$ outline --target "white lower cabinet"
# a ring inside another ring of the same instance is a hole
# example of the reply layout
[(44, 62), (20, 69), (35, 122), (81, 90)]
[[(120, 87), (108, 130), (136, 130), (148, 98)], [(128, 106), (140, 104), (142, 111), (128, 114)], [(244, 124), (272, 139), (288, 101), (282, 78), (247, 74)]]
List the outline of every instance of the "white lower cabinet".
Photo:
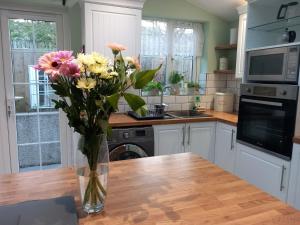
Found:
[(215, 123), (213, 122), (204, 122), (202, 123), (194, 123), (186, 124), (186, 134), (187, 134), (185, 151), (187, 152), (191, 152), (197, 154), (203, 158), (213, 162), (214, 160), (215, 135)]
[(289, 204), (296, 208), (300, 210), (300, 145), (298, 144), (294, 144), (293, 150), (293, 154), (291, 164), (291, 172), (289, 185), (288, 196), (288, 204)]
[(283, 201), (287, 200), (288, 187), (290, 168), (290, 162), (268, 154), (238, 143), (237, 148), (236, 167), (235, 169), (238, 176), (261, 189), (266, 192), (278, 198)]
[(153, 126), (154, 130), (155, 142), (155, 155), (163, 155), (179, 153), (184, 152), (192, 152), (198, 154), (202, 157), (211, 161), (215, 160), (214, 159), (214, 152), (215, 130), (215, 122), (205, 122), (201, 123), (190, 123), (186, 124), (166, 125), (159, 125)]
[(234, 173), (235, 164), (236, 144), (236, 128), (235, 126), (231, 126), (223, 123), (218, 122), (216, 128), (216, 132), (215, 153), (215, 164), (216, 164), (220, 167), (229, 172)]
[(173, 125), (161, 125), (153, 126), (154, 130), (155, 148), (155, 155), (164, 155), (180, 153), (184, 152), (184, 149), (185, 143), (183, 135), (185, 130), (185, 124), (177, 124)]

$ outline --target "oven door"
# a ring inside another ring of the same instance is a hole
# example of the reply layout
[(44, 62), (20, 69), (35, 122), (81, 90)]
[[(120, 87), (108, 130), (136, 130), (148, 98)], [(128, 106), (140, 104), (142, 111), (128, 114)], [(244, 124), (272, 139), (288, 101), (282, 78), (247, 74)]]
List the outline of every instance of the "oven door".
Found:
[(294, 100), (286, 100), (269, 98), (248, 96), (241, 96), (240, 100), (239, 115), (237, 134), (237, 138), (238, 142), (255, 147), (255, 148), (289, 160), (291, 159), (292, 151), (292, 140), (294, 132), (297, 102)]
[(247, 53), (247, 81), (267, 81), (272, 82), (285, 81), (286, 67), (287, 63), (287, 56), (288, 48), (277, 48), (273, 49), (270, 49), (251, 51)]

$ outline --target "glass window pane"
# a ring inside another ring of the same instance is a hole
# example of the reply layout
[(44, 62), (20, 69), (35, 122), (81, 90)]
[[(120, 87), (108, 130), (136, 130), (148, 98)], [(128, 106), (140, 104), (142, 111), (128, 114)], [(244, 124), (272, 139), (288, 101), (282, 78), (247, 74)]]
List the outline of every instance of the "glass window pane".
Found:
[(18, 146), (18, 154), (20, 171), (23, 172), (23, 171), (40, 169), (40, 156), (39, 145), (37, 144), (32, 144), (34, 145), (30, 145)]
[(43, 169), (58, 167), (60, 166), (61, 162), (60, 144), (58, 143), (51, 143), (47, 144), (41, 144), (42, 161), (42, 165)]
[(17, 136), (17, 144), (37, 143), (39, 142), (38, 125), (38, 116), (37, 114), (29, 113), (31, 114), (23, 115), (16, 115)]
[(53, 112), (55, 113), (42, 113), (39, 115), (40, 127), (40, 141), (43, 142), (48, 142), (59, 141), (59, 113), (57, 112)]

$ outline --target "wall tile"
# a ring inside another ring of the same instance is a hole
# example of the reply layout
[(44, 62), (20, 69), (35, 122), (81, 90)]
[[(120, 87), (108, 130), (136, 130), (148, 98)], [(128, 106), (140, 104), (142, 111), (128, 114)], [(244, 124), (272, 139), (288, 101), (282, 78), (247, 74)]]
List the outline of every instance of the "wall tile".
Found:
[(176, 103), (176, 97), (174, 96), (164, 96), (163, 98), (163, 102), (167, 104), (172, 104)]
[(156, 104), (160, 103), (161, 98), (159, 97), (161, 96), (152, 96), (148, 97), (148, 104)]
[(167, 110), (169, 111), (173, 111), (182, 110), (181, 104), (169, 104)]
[(175, 100), (177, 104), (180, 103), (187, 103), (189, 100), (188, 96), (177, 96), (176, 95)]

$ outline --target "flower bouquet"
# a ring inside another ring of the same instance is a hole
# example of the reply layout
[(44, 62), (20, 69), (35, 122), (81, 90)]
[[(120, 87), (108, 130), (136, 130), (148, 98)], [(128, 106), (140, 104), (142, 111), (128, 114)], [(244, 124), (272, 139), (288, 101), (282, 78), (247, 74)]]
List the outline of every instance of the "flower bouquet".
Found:
[(146, 103), (141, 97), (128, 92), (129, 88), (140, 89), (145, 87), (148, 83), (152, 81), (161, 66), (153, 70), (148, 70), (142, 71), (137, 58), (123, 57), (121, 52), (127, 48), (118, 44), (109, 44), (114, 56), (113, 61), (99, 54), (94, 52), (90, 54), (78, 54), (76, 58), (73, 56), (71, 51), (60, 51), (47, 53), (40, 58), (35, 68), (48, 74), (51, 85), (55, 92), (60, 98), (57, 100), (53, 100), (56, 109), (61, 109), (66, 115), (70, 126), (82, 136), (79, 142), (79, 148), (87, 160), (88, 166), (79, 173), (87, 179), (80, 181), (82, 202), (84, 210), (89, 213), (99, 212), (103, 209), (106, 192), (106, 185), (108, 166), (108, 153), (106, 141), (106, 137), (110, 132), (109, 122), (110, 115), (114, 112), (118, 111), (118, 103), (120, 98), (124, 97), (130, 107), (139, 114), (144, 114), (146, 111)]

